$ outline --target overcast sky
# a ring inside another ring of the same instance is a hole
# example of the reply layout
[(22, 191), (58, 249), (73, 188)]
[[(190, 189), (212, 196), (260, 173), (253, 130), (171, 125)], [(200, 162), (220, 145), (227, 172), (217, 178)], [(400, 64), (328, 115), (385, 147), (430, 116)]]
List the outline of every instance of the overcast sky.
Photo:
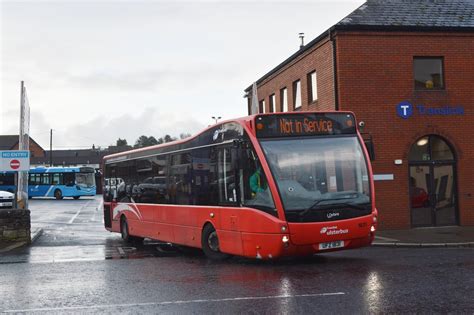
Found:
[(296, 51), (299, 47), (298, 32), (305, 32), (305, 42), (309, 42), (362, 4), (364, 0), (252, 1), (51, 1), (0, 1), (0, 88), (0, 134), (18, 134), (20, 81), (24, 80), (27, 88), (31, 111), (31, 136), (45, 149), (49, 149), (49, 129), (53, 129), (53, 147), (59, 149), (112, 145), (119, 138), (125, 138), (131, 145), (141, 135), (160, 137), (166, 134), (177, 136), (181, 133), (195, 133), (212, 123), (211, 116), (221, 116), (226, 119), (247, 115), (247, 105), (243, 90)]

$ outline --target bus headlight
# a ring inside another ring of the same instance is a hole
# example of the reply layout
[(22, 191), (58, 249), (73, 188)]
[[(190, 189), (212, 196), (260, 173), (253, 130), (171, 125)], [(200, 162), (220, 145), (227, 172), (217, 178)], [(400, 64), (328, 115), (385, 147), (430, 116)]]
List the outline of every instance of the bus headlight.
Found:
[(372, 233), (375, 232), (376, 228), (375, 230), (375, 226), (372, 225), (370, 229), (370, 230)]
[(289, 246), (289, 237), (286, 235), (285, 235), (282, 237), (282, 241), (285, 247)]
[(281, 226), (281, 232), (286, 232), (287, 231), (287, 227), (285, 226)]
[(373, 223), (377, 223), (377, 216), (374, 215), (373, 218)]

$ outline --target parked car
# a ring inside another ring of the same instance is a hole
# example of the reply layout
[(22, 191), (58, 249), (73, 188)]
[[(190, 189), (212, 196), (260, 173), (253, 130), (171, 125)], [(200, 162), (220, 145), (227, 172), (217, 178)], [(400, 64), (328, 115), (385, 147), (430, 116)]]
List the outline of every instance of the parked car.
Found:
[(0, 208), (11, 208), (13, 207), (14, 195), (15, 194), (5, 191), (0, 191)]

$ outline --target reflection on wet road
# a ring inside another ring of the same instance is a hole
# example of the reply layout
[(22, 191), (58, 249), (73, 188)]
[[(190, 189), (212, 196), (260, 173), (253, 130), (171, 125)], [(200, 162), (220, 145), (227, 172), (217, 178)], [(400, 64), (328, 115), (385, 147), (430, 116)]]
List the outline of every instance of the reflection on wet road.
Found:
[(357, 313), (474, 313), (474, 248), (369, 248), (319, 255), (309, 259), (287, 259), (276, 261), (259, 261), (240, 258), (234, 258), (221, 262), (212, 262), (199, 253), (184, 252), (168, 245), (150, 241), (141, 246), (125, 245), (118, 236), (105, 231), (102, 226), (99, 200), (65, 201), (63, 210), (52, 201), (33, 200), (40, 209), (33, 216), (45, 230), (44, 235), (32, 247), (15, 251), (0, 257), (0, 313), (141, 313), (252, 313), (281, 313), (285, 314), (330, 313), (352, 314)]

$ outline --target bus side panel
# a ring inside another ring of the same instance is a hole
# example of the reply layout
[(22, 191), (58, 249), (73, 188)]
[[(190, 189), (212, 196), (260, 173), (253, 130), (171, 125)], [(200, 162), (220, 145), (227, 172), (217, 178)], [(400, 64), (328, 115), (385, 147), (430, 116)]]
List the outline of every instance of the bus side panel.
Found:
[(174, 225), (173, 228), (174, 242), (177, 244), (200, 248), (201, 246), (201, 239), (200, 241), (201, 231), (197, 227), (181, 225)]
[(151, 238), (152, 231), (154, 230), (155, 226), (153, 222), (142, 221), (133, 216), (129, 215), (127, 218), (129, 226), (129, 231), (130, 235), (142, 237), (147, 237)]
[(219, 238), (220, 247), (223, 252), (255, 258), (259, 255), (273, 256), (274, 257), (281, 255), (282, 245), (281, 237), (282, 239), (281, 227), (286, 225), (286, 223), (271, 215), (262, 211), (250, 208), (246, 208), (227, 207), (225, 208), (220, 208), (220, 218), (221, 228), (217, 230)]
[(221, 251), (229, 254), (236, 255), (243, 255), (242, 238), (240, 232), (236, 231), (221, 230), (217, 230), (217, 234), (219, 239), (219, 246)]
[(284, 251), (285, 251), (282, 240), (282, 234), (275, 234), (253, 233), (243, 232), (242, 235), (243, 251), (242, 255), (248, 257), (252, 258), (265, 259), (269, 259), (279, 257), (285, 254)]
[[(185, 207), (178, 207), (168, 208), (169, 216), (171, 218), (171, 222), (175, 225), (175, 232), (174, 234), (176, 243), (183, 240), (188, 240), (188, 237), (183, 236), (190, 233), (186, 227), (191, 227), (195, 228), (198, 227), (198, 215), (200, 211), (204, 210), (203, 208), (189, 207), (183, 206)], [(196, 235), (189, 235), (189, 239), (193, 237), (196, 238)]]
[[(32, 197), (44, 197), (53, 196), (54, 190), (53, 190), (54, 186), (50, 185), (29, 185), (29, 196)], [(51, 193), (52, 190), (53, 192)]]
[(250, 208), (240, 208), (238, 213), (239, 217), (239, 230), (243, 232), (256, 233), (280, 234), (282, 226), (287, 226), (286, 221), (283, 221), (269, 214), (262, 211)]

